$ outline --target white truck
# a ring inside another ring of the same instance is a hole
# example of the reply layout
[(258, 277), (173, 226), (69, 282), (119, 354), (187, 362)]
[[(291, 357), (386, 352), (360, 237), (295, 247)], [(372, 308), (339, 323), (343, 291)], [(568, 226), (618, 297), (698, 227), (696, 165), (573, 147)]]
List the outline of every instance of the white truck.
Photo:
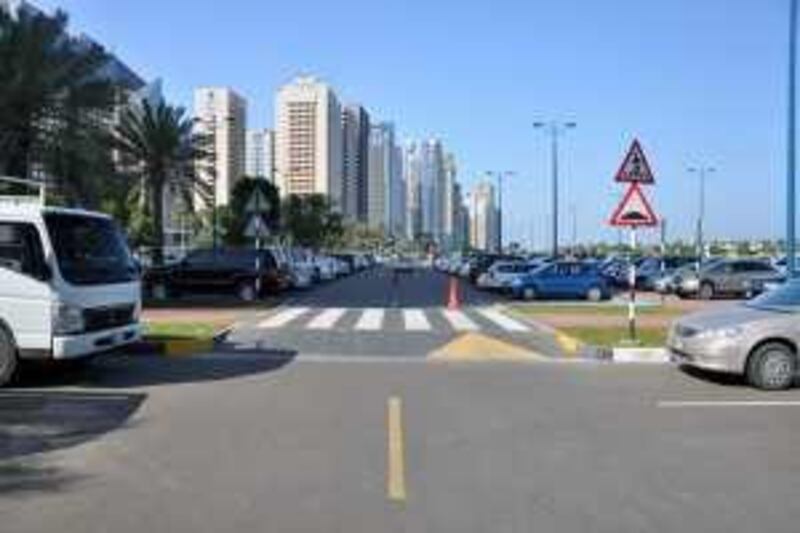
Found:
[(140, 336), (141, 293), (138, 268), (117, 225), (109, 216), (89, 211), (44, 207), (37, 197), (1, 197), (0, 202), (0, 387), (12, 381), (21, 360), (34, 359), (69, 360), (103, 352), (137, 341)]

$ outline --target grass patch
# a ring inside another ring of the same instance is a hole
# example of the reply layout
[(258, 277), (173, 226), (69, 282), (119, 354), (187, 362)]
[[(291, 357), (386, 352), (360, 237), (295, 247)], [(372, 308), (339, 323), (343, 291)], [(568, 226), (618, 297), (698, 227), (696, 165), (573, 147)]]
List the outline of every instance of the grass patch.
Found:
[[(627, 317), (627, 306), (623, 305), (597, 304), (565, 304), (535, 305), (517, 304), (512, 306), (513, 310), (524, 315), (534, 316), (551, 315), (592, 315), (622, 317)], [(637, 315), (676, 317), (685, 313), (685, 310), (666, 306), (637, 306)]]
[(155, 323), (145, 323), (145, 339), (152, 341), (179, 340), (211, 340), (220, 327), (218, 325), (210, 322), (155, 322)]
[[(585, 344), (602, 347), (616, 347), (625, 346), (629, 338), (628, 327), (566, 327), (564, 328), (559, 328), (562, 332), (581, 341)], [(634, 346), (640, 347), (662, 347), (666, 344), (667, 328), (657, 327), (645, 327), (641, 328), (637, 328), (637, 336), (639, 343)]]

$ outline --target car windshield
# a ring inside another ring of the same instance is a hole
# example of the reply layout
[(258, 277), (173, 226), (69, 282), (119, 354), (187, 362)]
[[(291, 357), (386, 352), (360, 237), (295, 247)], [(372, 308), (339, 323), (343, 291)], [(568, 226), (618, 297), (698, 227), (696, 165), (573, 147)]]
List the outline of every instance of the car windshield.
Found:
[(796, 313), (800, 311), (800, 281), (792, 281), (781, 286), (773, 290), (766, 292), (745, 304), (746, 305), (754, 308)]
[(75, 285), (96, 285), (133, 282), (137, 277), (137, 270), (121, 232), (111, 219), (93, 216), (56, 213), (47, 213), (44, 218), (62, 277), (68, 282)]

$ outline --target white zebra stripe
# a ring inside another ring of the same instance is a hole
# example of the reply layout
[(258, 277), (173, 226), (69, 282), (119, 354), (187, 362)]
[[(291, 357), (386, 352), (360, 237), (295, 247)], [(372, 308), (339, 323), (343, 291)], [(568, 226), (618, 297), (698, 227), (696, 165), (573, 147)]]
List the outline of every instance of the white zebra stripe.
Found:
[(325, 310), (310, 321), (307, 326), (307, 329), (316, 330), (329, 330), (333, 328), (338, 320), (346, 313), (346, 309), (338, 308), (331, 308)]
[(408, 331), (431, 331), (431, 326), (423, 311), (418, 309), (405, 309), (403, 313), (405, 329)]
[(355, 329), (359, 331), (376, 331), (381, 329), (383, 325), (385, 311), (382, 309), (365, 309), (355, 326)]
[(479, 329), (477, 324), (461, 311), (444, 309), (443, 312), (444, 316), (453, 328), (457, 331), (475, 331)]
[(298, 318), (309, 311), (309, 308), (303, 307), (290, 307), (271, 316), (258, 324), (258, 328), (265, 329), (273, 329), (282, 327), (286, 325), (290, 322)]
[(490, 308), (481, 308), (476, 310), (484, 317), (504, 330), (510, 332), (528, 332), (529, 328), (524, 324), (507, 316), (498, 310)]

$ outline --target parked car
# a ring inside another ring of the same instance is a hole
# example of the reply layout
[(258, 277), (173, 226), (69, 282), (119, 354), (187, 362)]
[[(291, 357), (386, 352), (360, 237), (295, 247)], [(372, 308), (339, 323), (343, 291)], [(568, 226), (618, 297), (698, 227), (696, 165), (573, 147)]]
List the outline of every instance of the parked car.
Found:
[(326, 255), (316, 255), (313, 259), (313, 263), (317, 273), (318, 278), (323, 281), (330, 281), (336, 279), (337, 275), (337, 269), (336, 260)]
[(527, 263), (518, 261), (514, 262), (501, 261), (495, 263), (483, 274), (477, 279), (477, 286), (481, 288), (492, 290), (509, 291), (514, 280), (534, 269)]
[(469, 279), (472, 283), (477, 283), (477, 280), (480, 275), (488, 271), (491, 266), (496, 263), (502, 261), (519, 261), (516, 257), (497, 254), (484, 254), (474, 257), (471, 261), (468, 275)]
[(683, 267), (697, 263), (697, 258), (687, 257), (668, 256), (663, 258), (659, 257), (650, 257), (644, 258), (638, 262), (636, 274), (636, 288), (648, 291), (657, 290), (659, 286), (664, 287), (666, 282), (659, 283), (661, 280)]
[(21, 361), (29, 359), (56, 361), (81, 358), (95, 353), (107, 351), (136, 341), (140, 335), (141, 293), (138, 270), (120, 230), (110, 217), (93, 212), (43, 207), (34, 200), (28, 206), (2, 200), (0, 204), (0, 387), (13, 379)]
[(766, 261), (747, 259), (724, 259), (702, 266), (699, 272), (686, 271), (676, 280), (675, 293), (681, 297), (697, 297), (708, 300), (718, 296), (730, 296), (751, 297), (764, 291), (767, 284), (775, 284), (783, 282), (786, 277)]
[(800, 346), (800, 281), (791, 281), (779, 287), (741, 305), (716, 311), (691, 314), (678, 319), (670, 329), (667, 344), (674, 358), (682, 364), (709, 370), (745, 375), (750, 384), (758, 388), (772, 390), (789, 388), (797, 377), (798, 367), (798, 350)]
[[(290, 273), (280, 267), (276, 258), (272, 251), (268, 249), (257, 251), (250, 249), (198, 249), (189, 253), (184, 260), (172, 265), (148, 270), (145, 274), (144, 281), (146, 290), (153, 298), (163, 299), (170, 295), (179, 295), (187, 293), (213, 293), (232, 294), (244, 301), (253, 301), (263, 294), (278, 292), (287, 288), (290, 282)], [(257, 257), (259, 261), (258, 269), (256, 265)]]
[(544, 266), (517, 279), (511, 285), (512, 294), (515, 298), (527, 300), (542, 299), (585, 299), (596, 302), (611, 297), (611, 291), (607, 280), (596, 265), (588, 264), (576, 261), (560, 261)]

